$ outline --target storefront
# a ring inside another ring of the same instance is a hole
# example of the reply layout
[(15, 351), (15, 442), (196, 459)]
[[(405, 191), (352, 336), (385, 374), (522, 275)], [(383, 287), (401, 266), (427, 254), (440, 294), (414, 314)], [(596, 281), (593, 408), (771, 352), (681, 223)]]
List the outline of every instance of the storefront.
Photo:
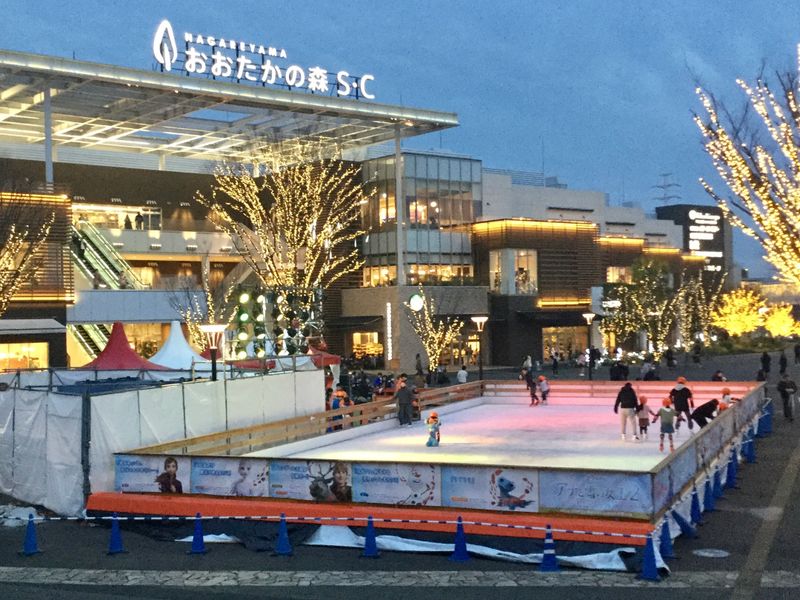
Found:
[(0, 320), (0, 370), (45, 369), (49, 367), (66, 367), (66, 350), (64, 346), (65, 326), (54, 319), (4, 319)]

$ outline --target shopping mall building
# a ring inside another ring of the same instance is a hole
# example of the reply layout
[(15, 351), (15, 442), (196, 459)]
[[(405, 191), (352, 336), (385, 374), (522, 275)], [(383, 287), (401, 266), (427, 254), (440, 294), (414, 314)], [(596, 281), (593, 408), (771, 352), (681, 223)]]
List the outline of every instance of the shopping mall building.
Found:
[[(39, 203), (57, 216), (36, 280), (21, 291), (0, 323), (0, 369), (84, 365), (106, 344), (109, 324), (121, 320), (135, 349), (146, 356), (154, 353), (167, 335), (169, 322), (177, 318), (175, 295), (199, 286), (201, 271), (206, 264), (212, 285), (250, 284), (255, 280), (225, 234), (216, 231), (194, 195), (211, 190), (213, 168), (220, 160), (248, 162), (255, 141), (327, 140), (341, 147), (347, 160), (358, 162), (372, 196), (362, 207), (362, 270), (326, 292), (325, 335), (330, 350), (343, 355), (374, 356), (374, 364), (407, 370), (422, 349), (408, 322), (406, 303), (422, 283), (443, 314), (460, 317), (467, 325), (443, 360), (452, 365), (476, 361), (480, 351), (486, 364), (518, 364), (526, 353), (540, 358), (553, 348), (566, 353), (600, 341), (597, 321), (588, 328), (583, 313), (602, 313), (598, 292), (604, 283), (628, 280), (634, 260), (643, 256), (663, 259), (674, 273), (731, 268), (730, 231), (713, 207), (680, 205), (656, 220), (633, 206), (610, 206), (604, 193), (573, 190), (536, 174), (487, 169), (474, 157), (404, 150), (402, 140), (459, 125), (453, 113), (381, 104), (370, 93), (372, 77), (336, 73), (323, 80), (293, 65), (280, 67), (283, 50), (242, 43), (231, 54), (232, 73), (210, 72), (216, 65), (197, 63), (196, 46), (220, 46), (220, 40), (184, 34), (180, 52), (173, 42), (154, 43), (154, 53), (163, 68), (149, 71), (0, 50), (0, 184), (7, 200)], [(702, 249), (691, 235), (690, 212), (703, 225)], [(481, 339), (469, 317), (489, 316)]]

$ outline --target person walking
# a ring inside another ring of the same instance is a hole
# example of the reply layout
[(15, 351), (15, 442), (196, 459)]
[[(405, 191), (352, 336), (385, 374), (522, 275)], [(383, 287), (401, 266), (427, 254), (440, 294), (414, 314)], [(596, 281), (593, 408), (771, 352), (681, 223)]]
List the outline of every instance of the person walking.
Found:
[(626, 434), (627, 424), (630, 423), (633, 439), (638, 442), (640, 439), (637, 433), (637, 418), (636, 414), (639, 407), (638, 397), (630, 382), (626, 382), (619, 391), (616, 400), (614, 407), (614, 413), (620, 415), (621, 433), (621, 437), (622, 441), (627, 441)]
[(786, 372), (788, 364), (788, 360), (784, 350), (782, 350), (779, 359), (779, 373), (782, 377)]
[(467, 383), (468, 378), (468, 374), (466, 366), (462, 365), (460, 370), (456, 373), (456, 379), (458, 384), (463, 384)]
[(685, 377), (681, 376), (677, 378), (676, 384), (669, 394), (671, 402), (678, 417), (678, 421), (675, 428), (676, 432), (680, 427), (680, 422), (684, 419), (688, 421), (689, 432), (693, 432), (693, 421), (691, 417), (691, 412), (694, 408), (694, 404), (692, 392), (687, 386), (687, 381)]
[(765, 350), (761, 356), (760, 360), (764, 373), (768, 376), (770, 372), (771, 362), (771, 357)]
[(792, 404), (793, 400), (792, 395), (797, 394), (797, 384), (789, 377), (788, 373), (783, 373), (782, 377), (777, 386), (777, 389), (781, 397), (783, 404), (783, 411), (785, 419), (793, 423), (793, 408)]
[(412, 426), (412, 405), (414, 397), (413, 390), (407, 384), (407, 374), (404, 373), (399, 376), (397, 384), (397, 390), (394, 395), (394, 399), (397, 403), (400, 426)]
[(800, 364), (800, 342), (799, 342), (794, 345), (794, 352), (795, 364)]

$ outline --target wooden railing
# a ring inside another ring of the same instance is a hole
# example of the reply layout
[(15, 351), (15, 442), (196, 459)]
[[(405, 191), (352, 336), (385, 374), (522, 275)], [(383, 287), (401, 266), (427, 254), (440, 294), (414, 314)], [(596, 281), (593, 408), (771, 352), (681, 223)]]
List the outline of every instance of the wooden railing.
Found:
[[(397, 407), (392, 397), (385, 397), (371, 402), (284, 420), (209, 434), (145, 447), (127, 451), (131, 454), (234, 455), (252, 452), (337, 431), (393, 418), (397, 412)], [(417, 397), (421, 410), (481, 396), (481, 381), (438, 389), (430, 389), (420, 392)]]

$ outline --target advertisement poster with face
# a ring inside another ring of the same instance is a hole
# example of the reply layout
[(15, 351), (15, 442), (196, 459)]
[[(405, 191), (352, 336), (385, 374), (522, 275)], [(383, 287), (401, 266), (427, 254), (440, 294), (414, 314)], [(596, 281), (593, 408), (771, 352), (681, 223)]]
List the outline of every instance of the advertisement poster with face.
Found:
[(352, 494), (351, 469), (348, 463), (336, 461), (274, 461), (270, 464), (270, 496), (274, 498), (287, 498), (309, 500), (314, 500), (320, 502), (351, 502), (353, 498)]
[(268, 497), (268, 460), (261, 458), (194, 458), (192, 462), (191, 489), (192, 493), (225, 496), (256, 497)]
[(520, 511), (527, 512), (538, 512), (539, 482), (538, 471), (526, 469), (513, 469), (474, 467), (442, 466), (442, 506), (477, 509)]
[(353, 479), (354, 501), (361, 502), (398, 505), (436, 506), (440, 505), (441, 493), (439, 467), (431, 464), (364, 464), (353, 464)]
[(121, 492), (189, 493), (190, 488), (190, 479), (191, 463), (189, 457), (115, 455), (115, 490)]

